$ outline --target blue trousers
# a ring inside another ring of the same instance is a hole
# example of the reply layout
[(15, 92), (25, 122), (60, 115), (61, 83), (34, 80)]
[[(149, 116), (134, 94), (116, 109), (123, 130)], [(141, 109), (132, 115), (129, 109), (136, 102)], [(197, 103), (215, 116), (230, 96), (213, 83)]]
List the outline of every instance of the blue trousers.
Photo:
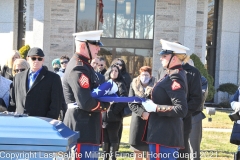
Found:
[(98, 160), (98, 158), (99, 146), (97, 145), (89, 145), (78, 143), (76, 146), (76, 151), (77, 151), (75, 155), (75, 159), (78, 160)]
[(149, 144), (149, 154), (150, 160), (176, 160), (178, 155), (178, 148), (171, 148), (163, 146), (161, 146), (158, 144)]

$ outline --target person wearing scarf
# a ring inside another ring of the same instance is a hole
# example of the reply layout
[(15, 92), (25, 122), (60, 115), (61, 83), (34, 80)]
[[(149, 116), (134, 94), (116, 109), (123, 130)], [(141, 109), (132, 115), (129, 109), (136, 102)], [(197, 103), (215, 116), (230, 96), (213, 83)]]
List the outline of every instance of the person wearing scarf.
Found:
[[(129, 142), (131, 150), (133, 150), (135, 154), (134, 158), (137, 160), (143, 159), (144, 158), (140, 155), (143, 155), (143, 151), (148, 151), (148, 143), (141, 141), (144, 130), (144, 128), (147, 122), (146, 119), (148, 118), (149, 114), (144, 108), (142, 104), (140, 103), (129, 103), (129, 107), (132, 112), (132, 115), (130, 127)], [(135, 96), (137, 97), (150, 99), (153, 86), (157, 83), (155, 77), (151, 76), (152, 72), (152, 68), (148, 66), (144, 66), (139, 69), (140, 74), (138, 77), (134, 78), (130, 86), (129, 95), (129, 97)]]

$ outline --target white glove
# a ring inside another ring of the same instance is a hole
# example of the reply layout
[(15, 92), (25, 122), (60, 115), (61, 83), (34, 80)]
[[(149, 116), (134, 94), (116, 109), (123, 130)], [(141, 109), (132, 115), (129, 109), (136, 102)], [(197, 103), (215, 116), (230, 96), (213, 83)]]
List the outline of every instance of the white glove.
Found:
[(147, 100), (144, 102), (142, 102), (142, 104), (147, 112), (156, 112), (157, 104), (153, 103), (153, 101), (151, 100)]
[(233, 110), (238, 111), (240, 110), (240, 102), (233, 101), (232, 103), (231, 101), (231, 106)]

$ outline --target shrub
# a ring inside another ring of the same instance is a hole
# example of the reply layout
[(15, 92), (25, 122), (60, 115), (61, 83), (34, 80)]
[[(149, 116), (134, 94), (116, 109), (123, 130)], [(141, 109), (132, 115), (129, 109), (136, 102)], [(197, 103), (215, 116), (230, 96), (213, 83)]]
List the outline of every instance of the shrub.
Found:
[(208, 74), (207, 69), (206, 69), (198, 56), (194, 54), (193, 53), (190, 57), (193, 61), (194, 62), (194, 66), (200, 71), (201, 75), (205, 77), (207, 79), (208, 83), (208, 96), (206, 100), (207, 101), (213, 100), (211, 99), (214, 97), (215, 91), (213, 84), (214, 80), (212, 76)]
[(227, 92), (229, 95), (233, 95), (236, 91), (238, 88), (238, 86), (232, 83), (226, 83), (219, 85), (219, 88), (217, 89), (217, 93), (219, 91), (223, 92)]
[(219, 85), (219, 88), (217, 89), (217, 93), (219, 91), (228, 93), (228, 97), (227, 99), (223, 99), (222, 102), (219, 103), (219, 107), (220, 106), (224, 108), (231, 108), (231, 106), (229, 100), (229, 95), (233, 95), (236, 91), (238, 88), (238, 86), (232, 83), (226, 83)]
[(28, 45), (24, 45), (26, 46), (21, 47), (19, 50), (21, 58), (26, 59), (28, 51), (30, 50), (30, 46)]

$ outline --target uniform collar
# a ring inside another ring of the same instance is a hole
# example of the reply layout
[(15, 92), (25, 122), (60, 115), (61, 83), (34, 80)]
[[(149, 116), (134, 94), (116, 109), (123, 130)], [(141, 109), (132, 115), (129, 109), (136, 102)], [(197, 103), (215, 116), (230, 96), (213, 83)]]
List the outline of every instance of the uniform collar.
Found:
[(169, 70), (180, 69), (181, 70), (182, 69), (182, 65), (180, 64), (181, 65), (176, 65), (168, 69), (171, 69)]
[(90, 63), (90, 59), (82, 55), (80, 55), (76, 53), (75, 54), (79, 59), (85, 63), (91, 64)]

